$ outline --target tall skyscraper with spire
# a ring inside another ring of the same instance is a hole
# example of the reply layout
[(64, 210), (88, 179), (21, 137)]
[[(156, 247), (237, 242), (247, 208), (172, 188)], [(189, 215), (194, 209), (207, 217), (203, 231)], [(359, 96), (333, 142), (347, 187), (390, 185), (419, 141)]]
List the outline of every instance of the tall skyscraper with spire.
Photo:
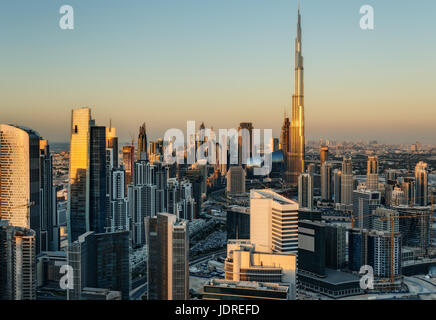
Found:
[(295, 42), (295, 54), (294, 85), (294, 94), (292, 98), (292, 118), (290, 130), (290, 145), (289, 162), (287, 178), (288, 182), (292, 185), (297, 185), (299, 175), (304, 172), (305, 142), (304, 106), (304, 74), (302, 50), (302, 33), (300, 7), (298, 11), (297, 36)]
[(146, 131), (146, 126), (144, 122), (140, 129), (139, 128), (138, 143), (138, 160), (148, 160), (147, 157), (147, 147), (148, 145)]

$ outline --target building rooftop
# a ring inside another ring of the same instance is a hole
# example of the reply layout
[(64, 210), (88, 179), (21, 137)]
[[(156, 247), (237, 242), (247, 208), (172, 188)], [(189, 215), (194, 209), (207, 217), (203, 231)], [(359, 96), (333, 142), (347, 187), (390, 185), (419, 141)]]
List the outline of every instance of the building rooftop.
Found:
[(353, 274), (335, 270), (331, 269), (325, 268), (326, 277), (321, 278), (311, 274), (305, 273), (304, 274), (305, 277), (313, 278), (314, 279), (334, 285), (336, 285), (353, 282), (359, 282), (360, 278), (357, 276)]
[(298, 203), (281, 195), (277, 193), (270, 189), (261, 189), (259, 190), (251, 190), (250, 198), (258, 198), (271, 199), (283, 205), (293, 205)]
[(264, 290), (280, 292), (284, 292), (285, 293), (289, 291), (289, 287), (285, 286), (275, 283), (255, 282), (241, 281), (234, 281), (215, 279), (211, 279), (206, 285), (224, 288), (236, 288), (243, 289)]

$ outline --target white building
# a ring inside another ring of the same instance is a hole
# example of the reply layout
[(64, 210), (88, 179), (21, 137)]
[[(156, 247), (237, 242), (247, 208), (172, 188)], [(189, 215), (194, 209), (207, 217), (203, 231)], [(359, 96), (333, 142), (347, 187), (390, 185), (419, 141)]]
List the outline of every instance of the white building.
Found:
[(250, 195), (250, 233), (251, 241), (256, 247), (256, 251), (263, 252), (287, 252), (298, 253), (298, 211), (299, 207), (298, 203), (284, 197), (269, 189), (251, 190)]

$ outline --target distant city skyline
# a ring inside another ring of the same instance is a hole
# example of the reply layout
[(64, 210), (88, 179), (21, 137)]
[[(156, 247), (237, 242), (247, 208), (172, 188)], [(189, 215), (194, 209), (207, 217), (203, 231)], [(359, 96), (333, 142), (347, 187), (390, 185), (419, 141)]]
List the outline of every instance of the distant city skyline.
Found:
[[(121, 1), (92, 2), (68, 1), (75, 11), (75, 30), (61, 30), (58, 25), (61, 1), (33, 2), (19, 0), (1, 2), (0, 7), (0, 35), (3, 39), (3, 57), (7, 62), (0, 76), (0, 116), (2, 122), (26, 126), (37, 131), (51, 142), (69, 142), (71, 109), (87, 106), (91, 107), (98, 125), (109, 126), (110, 118), (121, 142), (136, 140), (138, 127), (145, 121), (149, 140), (155, 140), (171, 127), (185, 129), (187, 119), (215, 128), (236, 128), (240, 122), (252, 122), (255, 129), (271, 128), (275, 137), (279, 137), (284, 111), (290, 114), (293, 85), (293, 60), (297, 1), (276, 1), (274, 6), (267, 0), (212, 1), (186, 0), (182, 2), (170, 1), (130, 1), (128, 7)], [(419, 141), (424, 144), (435, 143), (436, 94), (432, 77), (436, 72), (434, 35), (436, 2), (422, 1), (418, 4), (390, 0), (381, 2), (365, 1), (375, 9), (375, 31), (363, 31), (359, 27), (361, 1), (338, 0), (333, 3), (302, 1), (305, 72), (306, 137), (308, 141), (322, 138), (341, 141), (376, 140), (380, 142), (409, 144)]]

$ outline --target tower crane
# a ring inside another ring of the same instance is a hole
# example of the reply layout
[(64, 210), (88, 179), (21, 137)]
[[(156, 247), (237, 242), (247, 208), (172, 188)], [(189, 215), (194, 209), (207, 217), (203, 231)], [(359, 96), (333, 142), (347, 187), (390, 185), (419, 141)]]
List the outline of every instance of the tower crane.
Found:
[(19, 205), (11, 208), (10, 210), (14, 210), (19, 209), (24, 207), (27, 208), (27, 213), (26, 220), (29, 221), (30, 213), (30, 207), (34, 206), (35, 204), (35, 202), (34, 201), (30, 202), (30, 200), (28, 203)]

